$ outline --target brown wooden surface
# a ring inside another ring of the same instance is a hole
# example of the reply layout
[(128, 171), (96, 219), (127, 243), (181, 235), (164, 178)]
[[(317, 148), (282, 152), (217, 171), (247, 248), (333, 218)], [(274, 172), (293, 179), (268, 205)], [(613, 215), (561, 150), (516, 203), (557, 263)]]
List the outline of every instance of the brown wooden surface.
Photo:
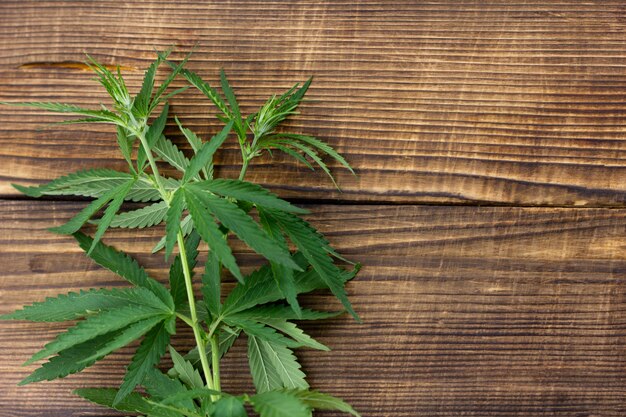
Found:
[[(301, 350), (300, 355), (314, 385), (348, 399), (367, 416), (553, 416), (624, 416), (626, 385), (626, 297), (624, 290), (626, 210), (592, 209), (436, 207), (421, 206), (314, 206), (311, 221), (320, 226), (341, 252), (366, 264), (363, 271), (347, 288), (365, 324), (356, 325), (348, 316), (305, 327), (334, 351), (323, 353)], [(0, 261), (5, 272), (0, 313), (11, 311), (26, 300), (40, 299), (63, 290), (124, 284), (88, 260), (69, 238), (50, 235), (44, 228), (67, 218), (80, 206), (74, 203), (4, 202), (0, 214)], [(82, 375), (20, 388), (14, 385), (32, 369), (18, 366), (61, 326), (0, 322), (0, 364), (3, 376), (0, 386), (0, 417), (93, 415), (95, 409), (68, 394), (75, 386), (118, 383), (132, 351), (127, 349)], [(135, 253), (156, 277), (166, 277), (162, 257), (144, 255), (160, 234), (156, 232), (122, 232), (112, 234), (108, 242)], [(239, 390), (251, 387), (241, 344), (224, 367), (225, 389)], [(327, 295), (307, 297), (307, 304), (329, 309)], [(183, 330), (177, 342), (190, 347), (191, 334)], [(251, 264), (245, 251), (239, 251), (243, 265)]]
[[(106, 99), (89, 74), (72, 64), (83, 61), (85, 51), (108, 64), (123, 66), (135, 88), (153, 55), (152, 49), (176, 45), (182, 53), (198, 45), (190, 66), (208, 79), (215, 81), (220, 67), (225, 67), (246, 109), (260, 105), (263, 98), (311, 75), (316, 76), (303, 116), (292, 123), (295, 128), (328, 140), (348, 157), (361, 175), (355, 180), (344, 173), (339, 174), (345, 193), (339, 196), (323, 176), (306, 175), (306, 170), (287, 161), (286, 168), (304, 175), (281, 175), (269, 165), (258, 166), (252, 174), (254, 179), (274, 186), (285, 195), (339, 198), (347, 200), (454, 202), (488, 202), (525, 204), (588, 205), (622, 204), (626, 201), (625, 114), (623, 105), (626, 88), (626, 9), (622, 1), (581, 2), (577, 1), (484, 2), (451, 0), (430, 2), (338, 1), (281, 1), (207, 2), (203, 1), (69, 2), (0, 1), (0, 100), (55, 100), (92, 106)], [(0, 150), (0, 194), (15, 195), (8, 182), (43, 181), (71, 170), (96, 164), (122, 167), (108, 127), (56, 127), (40, 131), (46, 123), (63, 119), (36, 111), (2, 107), (0, 140), (4, 145)], [(192, 92), (174, 101), (174, 112), (205, 136), (215, 132), (216, 124), (209, 102)], [(223, 172), (231, 176), (238, 168), (238, 153), (233, 144), (223, 158)]]
[[(336, 170), (344, 192), (337, 194), (323, 174), (315, 174), (285, 158), (257, 162), (248, 177), (298, 202), (319, 202), (310, 218), (344, 254), (366, 265), (348, 289), (365, 324), (358, 326), (345, 317), (307, 327), (312, 334), (335, 349), (330, 353), (300, 352), (312, 386), (349, 399), (366, 416), (554, 416), (597, 417), (626, 415), (626, 130), (626, 7), (622, 1), (335, 1), (253, 1), (231, 2), (179, 1), (0, 1), (0, 101), (60, 101), (92, 107), (107, 99), (80, 64), (86, 52), (110, 65), (121, 65), (131, 87), (136, 89), (155, 48), (178, 47), (179, 55), (198, 45), (189, 66), (216, 85), (219, 67), (226, 69), (246, 112), (255, 109), (264, 98), (312, 75), (316, 77), (301, 116), (291, 122), (291, 128), (326, 139), (356, 167), (358, 178)], [(36, 110), (0, 107), (0, 314), (49, 295), (87, 287), (123, 284), (85, 258), (71, 241), (44, 230), (68, 218), (84, 202), (30, 201), (19, 197), (9, 183), (36, 184), (80, 168), (96, 166), (124, 169), (110, 126), (45, 126), (64, 118)], [(126, 349), (81, 375), (19, 388), (14, 385), (32, 369), (19, 365), (62, 327), (0, 321), (0, 417), (112, 416), (70, 394), (76, 386), (117, 385), (132, 350)], [(175, 99), (171, 111), (206, 138), (218, 127), (210, 103), (192, 90)], [(163, 257), (146, 255), (159, 231), (113, 233), (106, 241), (135, 253), (154, 275), (164, 278)], [(250, 387), (241, 344), (226, 365), (225, 388), (237, 391)], [(233, 178), (239, 170), (237, 145), (231, 141), (219, 156), (219, 174)], [(238, 257), (248, 269), (257, 260), (239, 245)], [(325, 293), (306, 298), (309, 305), (328, 307)], [(183, 330), (176, 343), (188, 347), (192, 336)], [(171, 124), (166, 131), (179, 144), (181, 138)]]

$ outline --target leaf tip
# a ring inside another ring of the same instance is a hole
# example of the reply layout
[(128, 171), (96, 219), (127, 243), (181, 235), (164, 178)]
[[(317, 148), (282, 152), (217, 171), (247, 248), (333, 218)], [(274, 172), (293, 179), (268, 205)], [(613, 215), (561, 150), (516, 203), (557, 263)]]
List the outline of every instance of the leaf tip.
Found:
[(8, 313), (10, 314), (6, 314), (0, 315), (0, 321), (14, 320), (14, 313)]
[(30, 197), (36, 197), (34, 198), (40, 197), (44, 194), (37, 190), (37, 187), (22, 186), (22, 185), (11, 183), (11, 186), (17, 190), (18, 191)]
[(63, 235), (68, 234), (66, 233), (65, 233), (63, 228), (61, 227), (63, 226), (57, 226), (53, 227), (47, 228), (47, 230), (53, 233)]
[(243, 285), (245, 284), (244, 280), (244, 276), (241, 274), (240, 270), (236, 269), (238, 270), (232, 271), (231, 269), (231, 273), (236, 277), (237, 281)]
[(363, 324), (363, 321), (359, 315), (351, 308), (349, 311), (349, 312), (352, 316), (357, 324)]
[(94, 238), (89, 248), (86, 253), (90, 257), (93, 251), (96, 247), (99, 241), (99, 238)]
[(32, 374), (30, 375), (19, 382), (18, 381), (17, 386), (23, 386), (37, 381), (33, 378)]
[(123, 401), (127, 394), (126, 394), (120, 390), (118, 390), (112, 402), (112, 407), (116, 407), (121, 401)]
[(34, 355), (22, 364), (22, 366), (27, 366), (31, 365), (36, 361), (40, 359), (40, 358), (36, 357), (38, 356), (38, 353), (37, 353)]

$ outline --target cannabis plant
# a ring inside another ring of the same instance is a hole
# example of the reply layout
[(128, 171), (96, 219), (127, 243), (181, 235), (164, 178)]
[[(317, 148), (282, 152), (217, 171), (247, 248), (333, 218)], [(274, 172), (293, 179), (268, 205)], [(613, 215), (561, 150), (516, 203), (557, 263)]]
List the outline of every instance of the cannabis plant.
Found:
[[(358, 415), (348, 404), (335, 397), (311, 389), (294, 353), (295, 348), (329, 349), (309, 336), (294, 321), (330, 318), (342, 312), (313, 311), (299, 305), (298, 295), (327, 287), (357, 320), (343, 286), (358, 272), (358, 264), (346, 270), (336, 264), (338, 258), (344, 262), (326, 239), (301, 217), (308, 212), (278, 197), (263, 187), (244, 180), (250, 161), (264, 153), (283, 152), (311, 168), (316, 165), (331, 175), (321, 156), (330, 157), (350, 170), (346, 161), (327, 144), (311, 136), (281, 131), (281, 123), (296, 112), (312, 80), (271, 98), (255, 113), (244, 117), (226, 75), (221, 71), (221, 93), (185, 67), (189, 56), (179, 63), (172, 62), (168, 52), (160, 53), (145, 73), (139, 93), (132, 97), (118, 68), (116, 72), (90, 58), (88, 64), (113, 101), (94, 110), (66, 104), (37, 102), (9, 103), (82, 116), (64, 123), (107, 123), (115, 126), (119, 149), (129, 168), (126, 172), (97, 168), (78, 171), (40, 186), (16, 188), (30, 197), (69, 195), (94, 198), (87, 206), (64, 224), (49, 230), (73, 237), (89, 258), (132, 284), (127, 288), (101, 288), (69, 293), (24, 307), (1, 318), (39, 322), (76, 322), (25, 362), (47, 361), (19, 384), (57, 379), (81, 371), (133, 341), (141, 339), (119, 388), (81, 388), (75, 392), (90, 401), (121, 411), (156, 417), (243, 417), (252, 408), (263, 417), (308, 417), (314, 409), (330, 409)], [(169, 115), (168, 99), (186, 88), (170, 91), (169, 86), (176, 77), (182, 77), (212, 100), (225, 127), (206, 142), (174, 117), (193, 154), (188, 156), (163, 134)], [(131, 257), (101, 241), (108, 228), (146, 228), (165, 223), (164, 235), (154, 248), (171, 261), (168, 287), (153, 278)], [(249, 366), (256, 393), (227, 393), (221, 390), (220, 360), (242, 334), (247, 338)], [(242, 168), (238, 178), (215, 178), (213, 156), (233, 131), (241, 150)], [(268, 261), (247, 276), (241, 270), (228, 242), (232, 234)], [(169, 342), (181, 324), (192, 328), (196, 346), (189, 352), (177, 352)], [(159, 86), (155, 86), (155, 74), (162, 63), (172, 68)], [(203, 273), (196, 277), (198, 253), (208, 247)], [(222, 279), (236, 280), (236, 284), (228, 294), (222, 293)], [(167, 352), (174, 366), (169, 371), (158, 367)], [(80, 231), (88, 222), (95, 225), (93, 237)], [(159, 170), (167, 163), (177, 175), (164, 176)], [(201, 298), (197, 299), (192, 286), (197, 280), (201, 285)], [(145, 203), (138, 209), (136, 204), (121, 212), (124, 202)]]

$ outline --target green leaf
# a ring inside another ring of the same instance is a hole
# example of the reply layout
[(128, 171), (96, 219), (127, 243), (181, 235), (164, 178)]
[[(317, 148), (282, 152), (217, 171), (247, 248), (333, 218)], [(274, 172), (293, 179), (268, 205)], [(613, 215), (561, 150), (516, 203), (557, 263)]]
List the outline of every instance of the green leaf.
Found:
[(230, 396), (220, 398), (215, 404), (215, 407), (212, 416), (215, 417), (249, 417), (245, 409), (243, 401), (241, 398)]
[[(129, 185), (134, 181), (130, 180), (107, 192), (97, 199), (92, 202), (80, 212), (66, 223), (60, 226), (51, 228), (49, 230), (56, 233), (63, 234), (72, 234), (76, 232), (94, 215), (111, 200), (115, 200), (115, 204), (116, 206), (120, 195), (124, 192), (129, 189)], [(101, 230), (100, 235), (104, 232)], [(99, 237), (95, 240), (98, 241)]]
[(84, 363), (89, 363), (129, 344), (138, 339), (149, 331), (159, 323), (163, 321), (163, 317), (159, 316), (155, 316), (142, 320), (136, 322), (123, 329), (114, 339), (102, 344), (93, 351), (89, 357), (79, 360)]
[(221, 86), (224, 93), (228, 101), (232, 115), (231, 119), (234, 123), (234, 127), (240, 140), (241, 141), (245, 139), (246, 133), (244, 128), (239, 106), (234, 93), (229, 83), (225, 73), (222, 68), (220, 71), (220, 76)]
[(123, 156), (127, 162), (130, 169), (134, 171), (132, 160), (132, 140), (129, 135), (127, 130), (123, 127), (117, 125), (117, 139), (118, 145)]
[(219, 333), (219, 346), (218, 344), (219, 352), (219, 357), (222, 358), (230, 349), (240, 334), (240, 329), (232, 329), (223, 325)]
[(257, 392), (265, 392), (282, 387), (282, 382), (278, 372), (272, 364), (271, 354), (270, 350), (266, 348), (266, 343), (261, 339), (254, 336), (248, 336), (248, 355), (250, 370)]
[(161, 223), (165, 218), (168, 209), (167, 202), (161, 201), (142, 208), (130, 211), (119, 213), (114, 217), (109, 227), (132, 228), (143, 228), (153, 226)]
[(297, 152), (286, 146), (280, 145), (282, 144), (272, 143), (271, 147), (267, 147), (267, 149), (277, 149), (289, 155), (309, 168), (309, 169), (314, 170), (314, 168), (308, 160), (303, 156)]
[(299, 149), (304, 153), (310, 157), (328, 176), (337, 189), (340, 189), (330, 170), (320, 157), (318, 156), (317, 152), (308, 147), (297, 142), (295, 142), (291, 145)]
[(266, 136), (274, 132), (278, 125), (291, 115), (296, 114), (296, 110), (308, 88), (313, 78), (310, 78), (300, 89), (296, 91), (297, 85), (293, 87), (286, 93), (279, 97), (273, 96), (262, 106), (256, 114), (255, 121), (252, 129), (257, 140), (261, 140)]
[(148, 155), (162, 134), (166, 123), (169, 109), (169, 105), (166, 103), (159, 117), (155, 119), (148, 129), (145, 134), (145, 144), (142, 142), (139, 147), (137, 155), (137, 167), (138, 171), (142, 172), (148, 159)]
[(134, 177), (130, 174), (107, 169), (92, 169), (79, 171), (68, 175), (60, 177), (46, 184), (38, 186), (28, 187), (17, 185), (13, 185), (16, 189), (30, 197), (40, 197), (44, 195), (72, 195), (88, 197), (100, 197), (126, 183)]
[[(184, 135), (191, 146), (196, 155), (202, 147), (203, 144), (201, 140), (194, 132), (187, 128), (183, 127), (181, 123), (177, 117), (174, 118), (180, 130)], [(201, 168), (201, 169), (205, 176), (205, 178), (209, 179), (213, 177), (213, 163), (212, 158), (207, 162), (206, 166)], [(187, 169), (189, 164), (187, 163)]]
[[(173, 69), (169, 76), (162, 82), (160, 86), (155, 93), (154, 98), (150, 106), (149, 111), (152, 111), (160, 102), (164, 100), (163, 94), (170, 84), (183, 69), (191, 55), (191, 51), (178, 65), (173, 65), (171, 62), (167, 61)], [(166, 55), (158, 53), (159, 56), (162, 60), (166, 60)]]
[[(176, 311), (180, 312), (187, 307), (187, 295), (183, 267), (181, 258), (179, 253), (175, 258), (170, 268), (169, 278), (170, 286), (170, 292), (174, 301)], [(189, 270), (193, 276), (193, 271), (195, 267), (198, 254), (198, 248), (200, 237), (194, 230), (188, 237), (184, 243), (186, 251)]]
[(270, 305), (257, 306), (231, 315), (234, 319), (245, 319), (262, 322), (265, 320), (277, 319), (278, 320), (316, 320), (332, 318), (344, 313), (342, 311), (336, 312), (317, 311), (308, 309), (302, 309), (300, 316), (296, 315), (292, 308), (284, 305), (274, 304)]
[(84, 361), (85, 358), (91, 355), (98, 347), (115, 339), (122, 331), (115, 331), (77, 345), (65, 350), (61, 351), (58, 355), (51, 358), (17, 385), (24, 385), (45, 380), (52, 380), (76, 373), (92, 365), (104, 356), (96, 358), (89, 362)]
[(283, 298), (281, 291), (275, 284), (270, 266), (266, 265), (248, 275), (242, 283), (236, 285), (224, 302), (222, 310), (224, 316), (229, 315), (251, 308), (256, 305), (279, 300)]
[(161, 113), (158, 118), (155, 119), (148, 129), (146, 133), (146, 138), (150, 151), (162, 135), (165, 127), (168, 115), (169, 109), (169, 104), (166, 103), (163, 108)]
[(279, 133), (273, 136), (279, 138), (284, 138), (292, 140), (297, 140), (305, 143), (325, 153), (334, 159), (342, 165), (347, 169), (353, 174), (355, 173), (352, 168), (344, 158), (330, 146), (326, 143), (314, 137), (309, 136), (305, 135), (286, 133)]
[(121, 112), (126, 112), (130, 110), (131, 100), (120, 70), (119, 65), (117, 68), (117, 77), (105, 66), (101, 64), (91, 57), (92, 56), (87, 55), (89, 62), (86, 63), (90, 68), (94, 72), (98, 75), (98, 81), (104, 86), (108, 93), (115, 103), (115, 107)]
[[(223, 304), (222, 315), (229, 315), (249, 309), (259, 304), (263, 304), (276, 301), (282, 299), (283, 295), (275, 284), (270, 267), (266, 265), (261, 268), (253, 272), (246, 277), (243, 284), (237, 284), (227, 297)], [(297, 294), (306, 293), (317, 289), (326, 288), (326, 285), (314, 270), (311, 269), (294, 274), (294, 278)], [(361, 267), (357, 264), (353, 271), (342, 271), (340, 278), (342, 282), (346, 282), (353, 278)], [(298, 253), (293, 256), (293, 260), (302, 267), (306, 267), (306, 261), (302, 254)]]
[[(194, 229), (194, 225), (192, 220), (191, 215), (186, 215), (183, 219), (180, 225), (183, 236), (188, 236)], [(156, 253), (165, 247), (165, 242), (166, 238), (164, 235), (152, 249), (152, 253)]]
[(172, 417), (177, 415), (164, 410), (162, 411), (153, 405), (145, 398), (138, 393), (132, 393), (123, 400), (114, 405), (114, 400), (116, 396), (117, 390), (108, 388), (82, 388), (74, 391), (74, 393), (93, 403), (114, 409), (119, 411), (135, 413), (139, 413), (153, 417)]
[(196, 177), (201, 169), (207, 166), (207, 165), (212, 159), (215, 152), (223, 143), (226, 139), (232, 127), (232, 121), (224, 127), (220, 133), (216, 135), (208, 142), (204, 143), (195, 156), (191, 159), (188, 167), (183, 177), (183, 183), (188, 183), (191, 179)]
[(140, 345), (127, 368), (123, 383), (120, 388), (115, 397), (114, 404), (118, 404), (132, 392), (137, 385), (141, 384), (144, 378), (148, 373), (159, 361), (164, 354), (169, 343), (170, 335), (167, 330), (165, 321), (162, 321), (160, 324), (149, 331)]
[(74, 320), (105, 310), (111, 310), (132, 304), (144, 305), (155, 308), (167, 308), (153, 293), (144, 288), (131, 288), (129, 289), (93, 289), (77, 293), (71, 292), (65, 295), (60, 295), (54, 298), (47, 298), (42, 302), (36, 302), (10, 314), (0, 316), (0, 320), (25, 320), (37, 322), (58, 322)]
[(194, 132), (187, 128), (183, 127), (183, 126), (179, 119), (175, 115), (175, 120), (180, 130), (184, 135), (188, 141), (192, 148), (195, 154), (199, 151), (202, 145), (202, 141)]
[[(88, 256), (98, 264), (112, 271), (136, 286), (147, 288), (163, 301), (164, 305), (173, 310), (174, 306), (173, 301), (167, 289), (160, 283), (147, 275), (146, 271), (136, 263), (137, 262), (126, 254), (106, 245), (99, 241), (95, 246), (93, 250)], [(85, 251), (92, 246), (93, 239), (86, 235), (81, 233), (75, 233), (74, 236), (78, 242), (80, 247)]]
[[(270, 263), (274, 278), (279, 289), (292, 308), (296, 315), (301, 315), (301, 308), (297, 299), (297, 294), (294, 281), (294, 271), (274, 262)], [(261, 223), (270, 236), (275, 240), (277, 245), (287, 251), (290, 250), (289, 249), (278, 225), (265, 215), (264, 211), (260, 210), (259, 215)]]
[(173, 167), (182, 172), (184, 172), (188, 169), (189, 161), (176, 145), (162, 135), (154, 145), (153, 150), (161, 159), (168, 163)]
[(331, 351), (328, 347), (320, 343), (305, 333), (293, 323), (279, 319), (259, 319), (258, 322), (274, 328), (275, 329), (280, 331), (295, 340), (299, 344), (298, 347), (302, 346), (324, 351)]
[(219, 391), (212, 390), (207, 388), (195, 388), (192, 389), (176, 393), (165, 397), (161, 402), (162, 404), (166, 405), (175, 403), (185, 399), (204, 399), (211, 402), (211, 396), (216, 395), (222, 395)]
[(238, 321), (237, 325), (248, 335), (248, 353), (253, 381), (258, 392), (265, 392), (270, 390), (284, 387), (305, 389), (309, 386), (305, 379), (305, 375), (300, 369), (300, 365), (292, 351), (287, 347), (292, 344), (289, 339), (268, 327), (252, 322)]
[(57, 336), (53, 341), (45, 345), (43, 349), (32, 356), (25, 364), (29, 364), (102, 335), (125, 327), (139, 321), (159, 316), (165, 318), (167, 313), (156, 309), (139, 305), (129, 305), (110, 311), (105, 311), (95, 316), (91, 316)]
[[(233, 329), (223, 324), (220, 328), (218, 335), (218, 343), (219, 357), (222, 358), (230, 349), (233, 345), (235, 341), (239, 336), (242, 330), (238, 329)], [(196, 346), (184, 357), (195, 367), (200, 366), (200, 357)], [(212, 361), (209, 342), (206, 347), (207, 350), (207, 360)]]
[(260, 417), (310, 417), (311, 414), (309, 409), (302, 401), (289, 391), (270, 391), (255, 395), (250, 398), (255, 410), (259, 413)]
[[(210, 99), (216, 106), (228, 119), (232, 119), (232, 114), (228, 107), (215, 89), (211, 87), (208, 83), (204, 81), (195, 73), (185, 69), (181, 71), (181, 74), (193, 85)], [(174, 65), (170, 63), (170, 66)]]
[[(157, 400), (161, 400), (175, 394), (188, 391), (186, 387), (177, 379), (170, 378), (157, 369), (155, 368), (150, 368), (146, 374), (142, 382), (142, 385), (150, 396)], [(195, 409), (194, 400), (187, 398), (171, 403), (174, 405), (186, 409), (191, 410)]]
[(330, 246), (326, 239), (321, 235), (306, 222), (298, 217), (287, 213), (276, 211), (267, 211), (268, 217), (273, 218), (295, 244), (307, 260), (332, 292), (338, 298), (349, 313), (358, 321), (360, 320), (350, 303), (345, 292), (344, 283), (341, 277), (342, 273), (340, 269), (335, 265), (325, 248)]
[(326, 164), (323, 161), (318, 155), (317, 151), (304, 144), (297, 141), (281, 139), (277, 139), (273, 136), (259, 142), (259, 147), (264, 148), (270, 149), (278, 146), (276, 145), (289, 146), (295, 148), (302, 152), (311, 158), (329, 177), (337, 189), (339, 189), (339, 187)]
[(191, 186), (186, 189), (186, 196), (192, 196), (217, 217), (224, 226), (231, 230), (242, 240), (258, 253), (270, 260), (281, 264), (293, 269), (300, 269), (300, 267), (291, 260), (289, 252), (275, 245), (274, 241), (268, 236), (250, 216), (234, 204), (224, 199), (208, 193), (200, 191), (195, 187)]
[(201, 290), (203, 295), (203, 299), (209, 311), (213, 317), (218, 317), (221, 310), (221, 265), (218, 257), (214, 251), (209, 251), (208, 257), (205, 266), (205, 271), (202, 277), (202, 285)]
[(202, 201), (194, 194), (185, 189), (185, 199), (189, 211), (193, 219), (196, 229), (204, 241), (208, 243), (210, 249), (219, 259), (222, 264), (239, 280), (244, 280), (230, 248), (212, 216), (208, 211)]
[(184, 206), (184, 189), (179, 189), (172, 195), (166, 217), (166, 234), (165, 257), (167, 260), (172, 252), (177, 240), (177, 236), (180, 230), (181, 217)]
[(140, 91), (137, 95), (134, 101), (134, 107), (140, 115), (145, 117), (148, 116), (148, 112), (154, 85), (154, 82), (156, 71), (162, 59), (158, 58), (148, 67), (145, 73)]
[(205, 388), (204, 382), (198, 371), (194, 368), (192, 364), (183, 358), (174, 348), (170, 346), (169, 351), (174, 366), (174, 370), (178, 376), (178, 378), (186, 384), (190, 389)]
[(103, 123), (111, 123), (119, 125), (123, 125), (124, 123), (118, 115), (108, 110), (95, 110), (85, 109), (74, 105), (52, 102), (25, 102), (15, 103), (0, 101), (0, 104), (14, 106), (37, 108), (57, 113), (69, 113), (77, 115), (86, 116), (90, 117), (90, 121), (95, 121), (95, 119)]
[(318, 391), (307, 391), (293, 390), (292, 393), (304, 403), (313, 409), (322, 410), (328, 410), (339, 411), (350, 414), (356, 417), (360, 417), (360, 414), (354, 410), (351, 406), (341, 399)]
[[(143, 173), (144, 176), (140, 177), (135, 184), (126, 197), (127, 200), (138, 202), (157, 201), (162, 200), (159, 190), (155, 188), (153, 178)], [(161, 181), (166, 191), (173, 191), (181, 185), (178, 180), (161, 176)]]
[(167, 94), (162, 96), (162, 100), (160, 101), (165, 101), (170, 99), (170, 98), (183, 92), (189, 89), (191, 87), (189, 86), (185, 86), (180, 88), (179, 88)]
[[(310, 77), (294, 94), (287, 95), (283, 95), (282, 99), (283, 98), (286, 98), (288, 100), (299, 104), (308, 90), (312, 82), (313, 78), (314, 77)], [(297, 85), (293, 87), (297, 89)]]
[(218, 179), (214, 180), (203, 181), (192, 184), (193, 187), (219, 195), (249, 202), (261, 207), (295, 213), (307, 214), (308, 210), (297, 207), (273, 194), (268, 190), (258, 185), (249, 182), (231, 179)]
[(68, 125), (72, 124), (93, 123), (104, 123), (101, 119), (94, 117), (90, 118), (85, 118), (73, 119), (56, 122), (51, 123), (50, 125)]
[[(120, 187), (98, 223), (98, 227), (94, 236), (92, 244), (88, 251), (88, 254), (92, 252), (96, 245), (100, 240), (111, 223), (114, 217), (119, 210), (124, 200), (126, 195), (135, 181), (133, 180), (128, 182), (125, 186)], [(77, 232), (74, 229), (71, 233)]]

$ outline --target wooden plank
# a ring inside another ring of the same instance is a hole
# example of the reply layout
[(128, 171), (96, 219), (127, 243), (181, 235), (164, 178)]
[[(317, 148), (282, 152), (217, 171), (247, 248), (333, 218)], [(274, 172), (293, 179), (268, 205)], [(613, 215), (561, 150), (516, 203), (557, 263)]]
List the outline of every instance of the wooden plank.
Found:
[[(78, 65), (86, 51), (108, 64), (122, 64), (135, 90), (154, 49), (175, 45), (183, 53), (198, 45), (190, 66), (215, 84), (218, 68), (225, 67), (247, 112), (261, 104), (263, 98), (313, 74), (316, 78), (301, 117), (291, 123), (292, 129), (323, 137), (344, 154), (360, 173), (357, 179), (341, 171), (337, 173), (345, 193), (337, 194), (328, 180), (280, 157), (278, 170), (267, 158), (250, 172), (254, 180), (274, 187), (282, 196), (350, 200), (430, 202), (490, 202), (529, 205), (622, 205), (626, 200), (625, 131), (624, 92), (626, 88), (626, 13), (622, 1), (585, 2), (573, 1), (477, 2), (473, 1), (399, 2), (362, 1), (318, 2), (246, 1), (233, 3), (194, 1), (81, 2), (1, 1), (0, 7), (0, 100), (56, 100), (95, 107), (106, 98)], [(1, 107), (0, 194), (15, 195), (8, 182), (36, 183), (96, 163), (103, 166), (122, 168), (112, 132), (105, 127), (55, 127), (39, 131), (46, 123), (62, 120), (38, 111)], [(173, 111), (205, 137), (215, 132), (217, 125), (208, 101), (191, 92), (175, 100)], [(239, 167), (237, 150), (233, 141), (221, 156), (222, 174), (235, 177)], [(166, 132), (181, 140), (171, 125)]]
[[(340, 252), (365, 264), (361, 274), (347, 287), (355, 306), (365, 322), (359, 326), (346, 317), (306, 326), (310, 333), (334, 349), (330, 353), (299, 352), (314, 387), (345, 397), (367, 416), (623, 416), (626, 412), (626, 282), (625, 209), (592, 209), (413, 206), (313, 206), (310, 220), (329, 236)], [(123, 285), (118, 278), (92, 264), (69, 239), (48, 233), (45, 228), (67, 219), (82, 204), (67, 202), (0, 201), (0, 262), (4, 268), (0, 296), (0, 313), (8, 312), (22, 304), (62, 292), (90, 286)], [(132, 351), (127, 348), (86, 373), (59, 381), (17, 388), (15, 384), (34, 368), (19, 365), (62, 327), (0, 321), (0, 413), (2, 417), (103, 415), (98, 409), (73, 397), (69, 391), (76, 386), (117, 385)], [(141, 255), (139, 259), (158, 279), (166, 276), (162, 256), (144, 255), (158, 238), (158, 231), (115, 232), (106, 241)], [(234, 392), (250, 388), (241, 343), (224, 366), (225, 388)], [(330, 309), (326, 293), (305, 298), (306, 305)], [(255, 259), (241, 246), (237, 255), (246, 267), (251, 267)], [(177, 345), (190, 347), (191, 333), (183, 330), (178, 334)]]

